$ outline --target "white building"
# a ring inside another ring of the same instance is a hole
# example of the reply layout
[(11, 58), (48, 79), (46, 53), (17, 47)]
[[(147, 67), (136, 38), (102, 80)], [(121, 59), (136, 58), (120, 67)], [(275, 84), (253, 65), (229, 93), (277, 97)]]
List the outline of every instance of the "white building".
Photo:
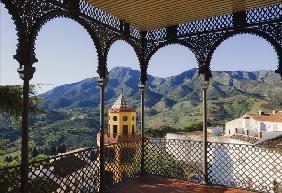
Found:
[(273, 111), (272, 114), (267, 114), (263, 112), (260, 111), (259, 114), (247, 114), (237, 119), (230, 121), (225, 124), (225, 133), (227, 136), (231, 136), (235, 134), (240, 134), (252, 136), (262, 138), (272, 135), (276, 132), (279, 136), (282, 132), (282, 111)]

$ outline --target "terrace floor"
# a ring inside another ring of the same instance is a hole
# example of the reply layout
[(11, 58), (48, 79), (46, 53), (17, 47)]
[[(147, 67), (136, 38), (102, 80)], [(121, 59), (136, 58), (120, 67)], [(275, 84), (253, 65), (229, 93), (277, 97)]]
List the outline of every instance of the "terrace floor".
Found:
[(114, 190), (111, 192), (116, 193), (253, 193), (250, 191), (242, 190), (238, 189), (226, 188), (214, 186), (207, 186), (196, 184), (186, 182), (178, 180), (155, 176), (142, 176), (131, 180), (126, 183), (119, 186)]

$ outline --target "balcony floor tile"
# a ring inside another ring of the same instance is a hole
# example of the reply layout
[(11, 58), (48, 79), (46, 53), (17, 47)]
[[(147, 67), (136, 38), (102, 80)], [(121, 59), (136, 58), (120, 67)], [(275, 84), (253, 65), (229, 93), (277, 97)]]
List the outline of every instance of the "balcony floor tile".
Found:
[(114, 190), (111, 192), (116, 193), (252, 193), (252, 192), (244, 190), (228, 188), (219, 187), (215, 186), (207, 186), (196, 184), (191, 183), (179, 180), (166, 178), (157, 176), (142, 176), (131, 180), (126, 183), (119, 186)]

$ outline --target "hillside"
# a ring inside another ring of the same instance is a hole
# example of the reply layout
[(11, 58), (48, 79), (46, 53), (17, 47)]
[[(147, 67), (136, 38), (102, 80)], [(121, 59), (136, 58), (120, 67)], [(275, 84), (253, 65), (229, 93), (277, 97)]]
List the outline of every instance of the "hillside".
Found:
[[(95, 78), (89, 78), (76, 83), (59, 86), (41, 95), (43, 101), (41, 105), (44, 113), (40, 115), (31, 115), (30, 126), (31, 126), (30, 137), (30, 142), (34, 155), (43, 154), (51, 155), (56, 153), (60, 149), (90, 146), (94, 146), (96, 142), (96, 134), (99, 129), (99, 88)], [(282, 109), (282, 83), (279, 76), (271, 71), (239, 72), (213, 72), (213, 77), (208, 92), (208, 120), (210, 125), (222, 125), (227, 121), (238, 117), (248, 112), (256, 113), (259, 109), (267, 111), (274, 109)], [(175, 76), (163, 78), (148, 75), (148, 83), (145, 96), (145, 104), (146, 110), (145, 123), (145, 127), (151, 131), (159, 133), (163, 132), (157, 128), (168, 128), (167, 131), (173, 131), (176, 129), (184, 129), (188, 130), (200, 128), (201, 120), (201, 99), (202, 95), (198, 79), (197, 69), (192, 69)], [(109, 73), (109, 82), (106, 88), (105, 97), (106, 111), (111, 106), (118, 96), (122, 87), (129, 102), (139, 110), (140, 104), (140, 95), (138, 87), (140, 73), (138, 71), (123, 67), (118, 67), (113, 69)], [(4, 159), (15, 160), (19, 159), (19, 153), (11, 153), (19, 150), (20, 144), (20, 124), (15, 124), (6, 116), (2, 115), (0, 118), (1, 122), (0, 127), (0, 167)]]
[[(279, 76), (271, 71), (244, 72), (240, 71), (235, 72), (231, 71), (227, 72), (213, 72), (213, 77), (208, 91), (209, 109), (209, 115), (216, 124), (239, 116), (250, 111), (255, 112), (259, 109), (269, 110), (281, 108), (282, 104), (282, 83)], [(200, 115), (201, 91), (197, 75), (197, 69), (192, 69), (175, 76), (164, 78), (154, 77), (149, 75), (147, 88), (145, 98), (147, 127), (157, 127), (165, 125), (169, 125), (179, 127), (184, 127), (192, 123), (190, 121), (200, 121)], [(90, 78), (77, 83), (60, 86), (42, 95), (44, 100), (42, 107), (46, 109), (53, 109), (90, 108), (98, 108), (99, 104), (99, 88), (96, 82), (96, 78)], [(123, 67), (116, 67), (109, 72), (109, 81), (105, 93), (105, 103), (107, 108), (111, 105), (118, 96), (122, 87), (125, 93), (132, 105), (139, 107), (140, 103), (140, 94), (138, 91), (139, 75), (139, 71)]]

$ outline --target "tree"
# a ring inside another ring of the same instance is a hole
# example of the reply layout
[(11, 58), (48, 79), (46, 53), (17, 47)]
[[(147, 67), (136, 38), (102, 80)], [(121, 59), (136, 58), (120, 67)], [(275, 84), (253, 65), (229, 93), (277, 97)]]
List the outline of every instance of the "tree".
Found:
[(56, 155), (57, 154), (57, 150), (56, 146), (52, 144), (50, 150), (50, 154), (52, 155)]
[[(203, 123), (201, 122), (194, 122), (196, 123), (192, 123), (191, 125), (184, 128), (184, 131), (187, 132), (202, 131), (203, 129)], [(209, 122), (208, 125), (209, 126), (210, 126)]]
[(6, 154), (6, 147), (5, 149), (6, 146), (9, 142), (9, 140), (5, 139), (0, 139), (0, 156), (2, 154)]
[(161, 126), (161, 127), (157, 129), (147, 128), (145, 130), (146, 134), (148, 134), (150, 136), (159, 138), (160, 136), (160, 138), (165, 137), (166, 134), (169, 133), (174, 133), (180, 131), (179, 129), (176, 129), (169, 126)]
[(32, 147), (32, 152), (31, 153), (33, 158), (38, 156), (39, 154), (39, 153), (36, 147), (34, 147), (33, 149)]
[(57, 152), (60, 153), (65, 153), (66, 151), (66, 146), (67, 145), (63, 144), (59, 146)]
[(9, 163), (13, 161), (13, 159), (11, 155), (9, 155), (5, 157), (4, 161)]
[[(0, 113), (6, 113), (13, 117), (16, 121), (18, 121), (21, 115), (22, 110), (23, 96), (22, 87), (17, 85), (13, 86), (0, 86)], [(30, 87), (30, 108), (29, 106), (30, 111), (36, 113), (40, 112), (38, 106), (41, 101), (41, 100), (37, 95), (36, 90), (34, 85), (33, 85), (31, 86)]]

